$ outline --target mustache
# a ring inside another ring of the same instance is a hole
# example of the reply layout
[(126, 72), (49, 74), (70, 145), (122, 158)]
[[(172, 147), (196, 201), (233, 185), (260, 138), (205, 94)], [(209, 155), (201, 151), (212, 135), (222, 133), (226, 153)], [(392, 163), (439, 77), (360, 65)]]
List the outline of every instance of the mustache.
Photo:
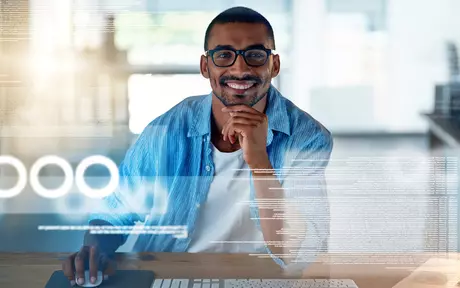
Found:
[(263, 81), (259, 78), (255, 76), (251, 75), (247, 75), (241, 78), (234, 76), (224, 76), (220, 77), (219, 82), (222, 85), (224, 85), (226, 81), (231, 81), (229, 80), (236, 81), (252, 81), (256, 83), (257, 84), (261, 84), (262, 82)]

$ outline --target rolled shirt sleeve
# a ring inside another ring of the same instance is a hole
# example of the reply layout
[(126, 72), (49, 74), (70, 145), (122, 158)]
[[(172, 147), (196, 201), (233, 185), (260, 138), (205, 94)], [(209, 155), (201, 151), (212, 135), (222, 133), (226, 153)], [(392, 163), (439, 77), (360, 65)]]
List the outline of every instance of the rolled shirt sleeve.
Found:
[(134, 226), (135, 222), (144, 221), (145, 217), (150, 207), (146, 207), (146, 193), (148, 189), (153, 172), (149, 164), (151, 162), (149, 150), (149, 145), (148, 130), (141, 134), (137, 140), (128, 150), (118, 169), (119, 177), (119, 184), (113, 193), (101, 200), (101, 209), (97, 212), (89, 215), (89, 222), (96, 220), (103, 220), (114, 226), (121, 226), (125, 228), (127, 233), (123, 235), (123, 244), (129, 236), (129, 227)]

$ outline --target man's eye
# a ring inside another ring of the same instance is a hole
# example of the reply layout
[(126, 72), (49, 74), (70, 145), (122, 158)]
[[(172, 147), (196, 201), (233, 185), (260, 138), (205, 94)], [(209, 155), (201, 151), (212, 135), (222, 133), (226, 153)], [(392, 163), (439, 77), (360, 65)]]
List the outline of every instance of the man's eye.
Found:
[(220, 52), (222, 53), (218, 53), (217, 56), (216, 54), (217, 58), (224, 59), (231, 58), (232, 56), (233, 55), (229, 52)]
[(247, 57), (254, 58), (263, 58), (266, 56), (262, 53), (256, 52), (252, 52), (248, 54)]

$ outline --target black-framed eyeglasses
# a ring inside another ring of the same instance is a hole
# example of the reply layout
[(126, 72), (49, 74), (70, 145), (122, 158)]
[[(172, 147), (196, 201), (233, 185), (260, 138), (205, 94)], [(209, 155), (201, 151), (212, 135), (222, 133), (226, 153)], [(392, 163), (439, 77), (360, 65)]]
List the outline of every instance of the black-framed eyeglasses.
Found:
[(271, 49), (267, 49), (264, 47), (259, 48), (253, 48), (242, 50), (238, 50), (231, 48), (219, 48), (206, 51), (206, 56), (210, 56), (214, 64), (218, 67), (229, 67), (233, 65), (236, 61), (238, 55), (241, 55), (248, 66), (257, 67), (265, 65), (272, 51)]

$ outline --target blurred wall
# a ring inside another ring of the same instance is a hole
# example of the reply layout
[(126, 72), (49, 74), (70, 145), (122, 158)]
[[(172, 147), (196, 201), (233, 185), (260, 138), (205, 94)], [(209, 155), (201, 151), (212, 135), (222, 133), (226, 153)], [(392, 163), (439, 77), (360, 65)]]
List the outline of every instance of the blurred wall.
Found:
[[(446, 0), (409, 1), (350, 1), (300, 0), (294, 2), (293, 52), (292, 83), (294, 98), (300, 106), (317, 118), (334, 132), (346, 133), (373, 132), (426, 132), (426, 124), (418, 114), (432, 110), (434, 85), (448, 80), (448, 68), (445, 47), (446, 41), (453, 39), (458, 41), (459, 37), (456, 12), (459, 12), (458, 2)], [(366, 95), (352, 91), (367, 91)], [(342, 107), (338, 110), (332, 107), (336, 104)]]

